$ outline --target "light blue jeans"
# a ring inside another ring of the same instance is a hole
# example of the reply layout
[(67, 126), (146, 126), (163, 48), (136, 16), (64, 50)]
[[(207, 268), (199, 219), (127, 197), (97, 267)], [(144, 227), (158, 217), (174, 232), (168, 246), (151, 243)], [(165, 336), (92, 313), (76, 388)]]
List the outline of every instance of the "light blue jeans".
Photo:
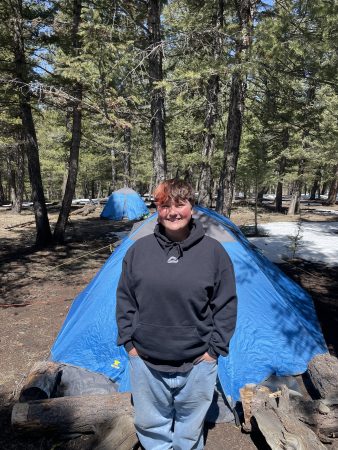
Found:
[(203, 433), (203, 427), (205, 416), (212, 401), (217, 375), (217, 363), (203, 361), (196, 364), (188, 373), (170, 372), (162, 372), (149, 368), (140, 357), (131, 356), (130, 361), (132, 394), (135, 411), (134, 423), (140, 441), (145, 450), (166, 450), (170, 449), (179, 450), (200, 450), (204, 448)]

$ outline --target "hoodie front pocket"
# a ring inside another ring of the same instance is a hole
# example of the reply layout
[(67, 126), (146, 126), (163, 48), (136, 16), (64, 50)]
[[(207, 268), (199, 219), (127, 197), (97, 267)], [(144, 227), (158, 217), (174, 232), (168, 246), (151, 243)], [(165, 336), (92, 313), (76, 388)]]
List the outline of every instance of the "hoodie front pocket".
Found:
[(182, 360), (194, 357), (205, 343), (198, 334), (196, 327), (192, 326), (168, 326), (149, 324), (140, 322), (137, 326), (133, 334), (132, 339), (135, 343), (137, 348), (146, 355), (157, 359), (174, 360)]

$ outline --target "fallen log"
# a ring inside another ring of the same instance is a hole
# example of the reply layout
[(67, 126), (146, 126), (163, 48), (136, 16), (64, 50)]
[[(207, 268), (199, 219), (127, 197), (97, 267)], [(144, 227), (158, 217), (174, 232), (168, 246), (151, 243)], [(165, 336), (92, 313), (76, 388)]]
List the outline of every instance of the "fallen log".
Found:
[(96, 205), (87, 204), (81, 208), (71, 213), (71, 216), (75, 215), (79, 215), (80, 214), (84, 216), (86, 216), (90, 214), (96, 210)]
[(97, 444), (94, 446), (95, 450), (129, 450), (134, 449), (138, 442), (138, 441), (133, 423), (129, 416), (122, 415), (116, 417), (113, 424), (111, 424), (107, 427), (100, 427), (100, 428), (97, 434), (98, 438), (97, 440)]
[(35, 224), (35, 220), (30, 220), (32, 221), (29, 221), (13, 225), (3, 227), (6, 229), (9, 230), (15, 228), (23, 227), (28, 225)]
[(46, 361), (40, 361), (34, 365), (28, 376), (27, 380), (20, 393), (19, 402), (25, 402), (35, 400), (50, 398), (52, 396), (57, 384), (62, 364)]
[(337, 398), (338, 394), (338, 359), (328, 353), (324, 354), (318, 355), (311, 360), (308, 366), (307, 374), (313, 386), (317, 392), (320, 398), (325, 399), (333, 399)]
[(129, 393), (115, 393), (107, 395), (98, 395), (75, 397), (63, 397), (32, 401), (24, 403), (16, 403), (13, 408), (12, 413), (12, 425), (17, 431), (26, 432), (35, 432), (56, 434), (63, 437), (72, 437), (83, 434), (105, 434), (105, 439), (111, 440), (113, 436), (117, 443), (118, 442), (134, 440), (135, 445), (137, 440), (133, 423), (133, 413)]
[(299, 420), (307, 425), (317, 434), (321, 436), (333, 437), (338, 436), (338, 398), (334, 400), (333, 399), (327, 400), (327, 399), (311, 401), (298, 397), (290, 399), (290, 404), (293, 413)]
[(280, 448), (298, 450), (323, 450), (326, 448), (321, 442), (315, 433), (295, 416), (289, 404), (289, 393), (287, 387), (282, 385), (280, 396), (278, 399), (274, 397), (269, 397), (269, 393), (265, 390), (259, 389), (256, 391), (251, 404), (251, 413), (255, 423), (263, 435), (267, 443), (273, 450)]

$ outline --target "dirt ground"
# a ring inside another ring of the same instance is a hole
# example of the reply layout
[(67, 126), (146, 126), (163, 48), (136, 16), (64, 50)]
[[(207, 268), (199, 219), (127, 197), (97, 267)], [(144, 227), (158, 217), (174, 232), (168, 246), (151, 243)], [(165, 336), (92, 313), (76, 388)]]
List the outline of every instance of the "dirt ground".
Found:
[[(33, 247), (35, 234), (34, 216), (31, 210), (24, 210), (21, 215), (15, 215), (9, 210), (0, 207), (0, 321), (0, 430), (0, 449), (50, 450), (55, 449), (91, 449), (89, 436), (66, 443), (60, 442), (56, 438), (18, 436), (10, 426), (10, 418), (11, 410), (26, 377), (35, 362), (45, 359), (67, 314), (73, 299), (90, 281), (114, 249), (119, 240), (119, 236), (113, 233), (131, 229), (133, 223), (126, 221), (114, 222), (99, 220), (100, 208), (86, 217), (72, 214), (67, 232), (66, 244), (38, 251)], [(319, 318), (327, 344), (332, 354), (338, 355), (338, 266), (332, 267), (297, 260), (281, 265), (282, 270), (304, 287), (313, 297)], [(232, 450), (253, 449), (265, 450), (266, 446), (256, 437), (244, 434), (235, 426), (222, 424), (208, 430), (206, 450), (214, 450), (232, 448)], [(302, 220), (311, 221), (324, 221), (337, 220), (337, 215), (317, 211), (325, 208), (320, 203), (316, 206), (303, 203)], [(234, 209), (231, 219), (240, 227), (249, 227), (253, 222), (253, 210), (245, 206), (239, 206)], [(295, 218), (271, 212), (268, 205), (259, 210), (259, 223), (296, 220)], [(57, 211), (49, 211), (50, 223), (55, 224), (57, 217)], [(338, 210), (337, 206), (331, 209)]]

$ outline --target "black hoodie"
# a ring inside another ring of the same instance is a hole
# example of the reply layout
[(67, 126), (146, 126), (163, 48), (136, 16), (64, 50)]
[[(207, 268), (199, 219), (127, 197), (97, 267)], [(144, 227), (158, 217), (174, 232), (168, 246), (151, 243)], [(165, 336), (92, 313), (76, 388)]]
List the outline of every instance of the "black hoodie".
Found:
[(117, 290), (117, 303), (118, 345), (124, 345), (127, 351), (135, 347), (139, 354), (155, 360), (166, 361), (190, 361), (207, 351), (212, 356), (227, 355), (229, 342), (235, 328), (237, 308), (237, 301), (233, 268), (229, 256), (219, 242), (205, 235), (200, 221), (192, 220), (190, 224), (190, 234), (184, 241), (174, 242), (166, 238), (162, 225), (157, 225), (153, 234), (140, 239), (129, 249), (123, 261), (122, 271)]

